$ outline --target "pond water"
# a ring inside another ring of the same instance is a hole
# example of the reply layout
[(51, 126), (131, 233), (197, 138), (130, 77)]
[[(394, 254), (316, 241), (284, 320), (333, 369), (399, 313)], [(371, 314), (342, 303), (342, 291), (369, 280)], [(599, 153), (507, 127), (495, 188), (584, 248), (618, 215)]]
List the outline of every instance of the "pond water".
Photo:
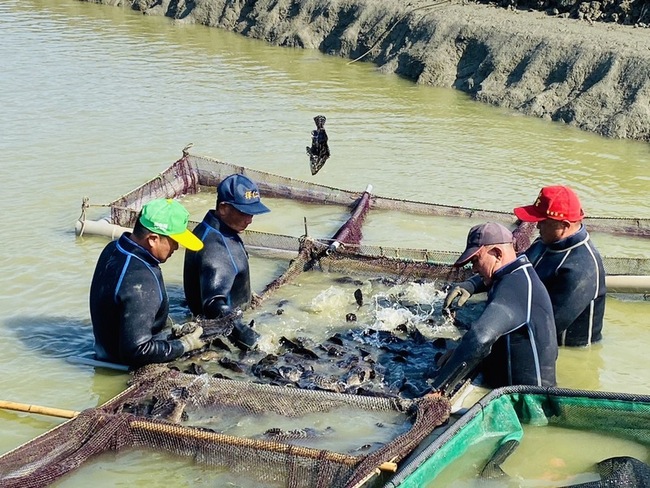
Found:
[[(136, 14), (129, 10), (70, 0), (6, 0), (0, 3), (0, 42), (3, 46), (3, 72), (0, 78), (0, 141), (4, 242), (0, 265), (0, 332), (3, 338), (2, 389), (6, 400), (76, 410), (98, 406), (124, 389), (128, 375), (68, 363), (64, 358), (92, 347), (87, 294), (96, 259), (108, 240), (100, 237), (75, 238), (74, 227), (84, 195), (94, 204), (107, 203), (158, 174), (179, 157), (183, 147), (192, 141), (194, 152), (255, 168), (345, 189), (362, 189), (371, 182), (377, 195), (505, 211), (533, 201), (542, 185), (567, 183), (576, 189), (588, 214), (601, 216), (649, 217), (650, 147), (647, 143), (610, 140), (547, 121), (527, 118), (508, 111), (476, 103), (460, 92), (417, 85), (398, 77), (381, 74), (371, 65), (326, 56), (314, 51), (279, 48), (216, 29)], [(584, 350), (562, 349), (558, 364), (558, 386), (650, 394), (648, 303), (639, 296), (609, 296), (603, 343)], [(211, 475), (187, 462), (157, 453), (131, 452), (106, 455), (59, 486), (118, 486), (145, 483), (149, 486), (200, 486)], [(369, 244), (453, 250), (462, 248), (469, 223), (446, 219), (410, 218), (387, 212), (369, 215), (364, 235)], [(252, 229), (295, 235), (303, 233), (305, 215), (313, 232), (328, 235), (348, 216), (338, 210), (273, 202), (273, 213), (256, 218)], [(54, 427), (62, 420), (0, 410), (0, 452), (6, 452)], [(314, 115), (326, 114), (332, 157), (315, 177), (311, 177), (305, 147), (309, 144)], [(175, 320), (187, 316), (181, 302), (182, 251), (163, 266)], [(648, 256), (648, 241), (593, 236), (604, 255)], [(252, 256), (252, 283), (257, 292), (282, 272), (288, 263)]]

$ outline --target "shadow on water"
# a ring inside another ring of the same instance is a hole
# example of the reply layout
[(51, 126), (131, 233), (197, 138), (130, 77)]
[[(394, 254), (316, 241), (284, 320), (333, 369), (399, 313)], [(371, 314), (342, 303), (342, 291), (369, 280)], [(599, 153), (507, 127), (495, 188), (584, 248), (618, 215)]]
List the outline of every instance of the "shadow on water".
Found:
[[(65, 358), (73, 356), (94, 357), (94, 337), (90, 319), (82, 319), (59, 316), (27, 316), (7, 320), (7, 327), (25, 346), (28, 350), (37, 352), (45, 356), (55, 358)], [(168, 292), (170, 303), (170, 317), (176, 322), (182, 323), (189, 320), (191, 316), (184, 300), (182, 285), (173, 285), (168, 287)]]
[(59, 358), (64, 358), (72, 356), (85, 356), (89, 357), (93, 355), (94, 339), (91, 325), (88, 320), (81, 320), (58, 316), (36, 316), (32, 317), (21, 317), (8, 320), (7, 326), (24, 345), (28, 349), (48, 357)]

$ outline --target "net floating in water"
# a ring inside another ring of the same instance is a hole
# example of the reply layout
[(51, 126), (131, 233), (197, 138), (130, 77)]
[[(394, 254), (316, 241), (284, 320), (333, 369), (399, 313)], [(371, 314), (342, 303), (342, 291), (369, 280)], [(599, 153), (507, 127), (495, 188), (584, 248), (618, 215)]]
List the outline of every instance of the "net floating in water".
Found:
[[(76, 417), (0, 457), (0, 480), (3, 487), (22, 488), (47, 486), (62, 476), (78, 468), (89, 459), (103, 452), (132, 448), (150, 448), (192, 458), (203, 465), (224, 467), (235, 472), (246, 472), (247, 476), (266, 486), (311, 487), (355, 487), (379, 468), (390, 469), (416, 447), (433, 429), (446, 421), (450, 413), (450, 402), (444, 398), (421, 399), (416, 401), (351, 395), (287, 388), (184, 374), (159, 365), (150, 365), (137, 370), (133, 375), (129, 388), (100, 407), (83, 411)], [(310, 413), (331, 412), (343, 408), (364, 412), (381, 411), (402, 413), (409, 424), (404, 432), (369, 454), (353, 455), (273, 440), (233, 436), (188, 425), (179, 425), (182, 415), (156, 416), (148, 408), (138, 409), (134, 406), (150, 403), (154, 399), (182, 399), (182, 409), (186, 412), (210, 409), (215, 412), (225, 409), (233, 409), (255, 417), (267, 413), (297, 419)]]
[[(182, 157), (157, 176), (106, 205), (110, 210), (109, 226), (118, 226), (119, 231), (111, 231), (108, 235), (114, 238), (118, 237), (123, 229), (132, 228), (143, 204), (155, 198), (178, 198), (203, 192), (214, 194), (220, 181), (231, 174), (243, 174), (255, 181), (265, 197), (282, 198), (321, 205), (335, 205), (350, 208), (353, 214), (359, 211), (359, 218), (354, 218), (339, 230), (340, 237), (312, 237), (328, 249), (336, 242), (342, 243), (349, 257), (356, 253), (359, 261), (385, 258), (408, 263), (413, 261), (449, 265), (453, 263), (459, 252), (379, 246), (361, 242), (361, 231), (364, 217), (374, 210), (392, 210), (410, 214), (461, 218), (502, 223), (512, 229), (517, 241), (517, 251), (523, 251), (529, 246), (535, 230), (530, 224), (519, 222), (512, 212), (506, 212), (385, 197), (368, 193), (364, 202), (364, 191), (352, 191), (313, 183), (249, 168), (203, 156), (193, 155), (185, 150)], [(616, 218), (588, 216), (583, 221), (589, 231), (632, 237), (650, 237), (650, 218)], [(301, 237), (251, 231), (247, 230), (241, 235), (248, 249), (292, 255), (299, 251)], [(650, 276), (650, 260), (646, 258), (611, 257), (602, 256), (607, 276)], [(78, 233), (84, 233), (84, 220), (79, 221), (77, 227)], [(85, 200), (82, 216), (90, 205)], [(646, 286), (644, 281), (637, 288)], [(102, 235), (110, 231), (102, 229)]]

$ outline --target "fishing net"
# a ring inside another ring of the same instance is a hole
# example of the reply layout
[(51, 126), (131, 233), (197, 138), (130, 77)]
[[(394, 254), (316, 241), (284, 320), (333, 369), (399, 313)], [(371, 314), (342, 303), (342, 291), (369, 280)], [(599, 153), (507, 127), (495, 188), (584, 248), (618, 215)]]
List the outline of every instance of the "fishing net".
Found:
[[(183, 156), (159, 175), (107, 205), (111, 211), (110, 222), (123, 227), (132, 227), (143, 204), (152, 199), (160, 197), (175, 198), (206, 191), (213, 196), (220, 181), (231, 174), (244, 174), (256, 182), (265, 197), (283, 198), (310, 203), (342, 206), (351, 209), (351, 218), (333, 237), (313, 238), (334, 250), (338, 250), (339, 244), (346, 244), (348, 258), (357, 253), (361, 260), (368, 261), (367, 257), (377, 258), (379, 263), (384, 257), (406, 262), (405, 268), (412, 268), (411, 261), (441, 264), (451, 264), (458, 253), (424, 249), (416, 249), (369, 245), (362, 242), (362, 225), (367, 214), (373, 210), (393, 210), (413, 214), (472, 219), (473, 223), (479, 220), (500, 222), (512, 228), (518, 251), (524, 251), (535, 237), (537, 232), (534, 224), (519, 222), (512, 213), (482, 209), (453, 206), (371, 195), (368, 191), (358, 192), (340, 189), (264, 172), (202, 156), (193, 155), (184, 149)], [(650, 218), (615, 218), (590, 216), (583, 219), (588, 231), (632, 237), (650, 237)], [(253, 251), (268, 251), (276, 255), (286, 256), (292, 252), (297, 253), (300, 247), (300, 237), (250, 231), (241, 234), (244, 241)], [(602, 256), (607, 275), (650, 275), (650, 260), (643, 258), (631, 258)], [(89, 206), (84, 200), (85, 209)]]
[[(246, 477), (266, 486), (309, 487), (357, 487), (380, 470), (394, 470), (394, 463), (402, 459), (436, 427), (449, 418), (450, 402), (444, 398), (423, 399), (415, 401), (392, 398), (368, 397), (279, 387), (186, 374), (160, 365), (144, 367), (134, 373), (128, 389), (100, 407), (82, 412), (75, 418), (0, 457), (0, 479), (3, 487), (43, 487), (80, 466), (90, 458), (100, 453), (128, 448), (150, 448), (192, 458), (198, 463), (244, 473)], [(277, 440), (280, 429), (272, 429), (245, 437), (231, 435), (206, 427), (205, 418), (224, 415), (225, 411), (257, 418), (269, 414), (288, 418), (299, 426), (301, 418), (314, 413), (358, 412), (365, 414), (378, 411), (400, 414), (404, 425), (401, 433), (370, 453), (356, 455), (303, 446), (291, 441), (291, 437), (301, 440), (309, 429), (288, 431), (283, 441)], [(200, 426), (192, 425), (203, 420)]]
[(279, 287), (294, 280), (299, 274), (306, 271), (315, 270), (332, 273), (338, 272), (360, 276), (377, 276), (390, 277), (400, 282), (425, 279), (445, 283), (459, 281), (468, 278), (471, 274), (470, 270), (465, 268), (457, 268), (443, 262), (451, 260), (451, 253), (426, 254), (427, 259), (439, 258), (443, 261), (423, 261), (396, 256), (388, 256), (380, 254), (363, 254), (362, 250), (368, 250), (357, 246), (347, 246), (336, 253), (328, 253), (328, 245), (320, 241), (306, 238), (301, 241), (301, 247), (299, 253), (291, 262), (288, 268), (282, 275), (271, 282), (260, 295), (258, 303), (275, 293)]
[[(239, 381), (205, 373), (194, 362), (183, 372), (163, 367), (146, 367), (136, 373), (128, 390), (101, 407), (83, 412), (76, 418), (0, 458), (1, 486), (44, 486), (99, 453), (131, 447), (146, 447), (191, 457), (204, 465), (225, 467), (234, 472), (244, 472), (265, 486), (311, 486), (346, 487), (361, 486), (381, 468), (405, 458), (418, 444), (449, 417), (450, 399), (422, 397), (418, 385), (409, 389), (412, 398), (375, 392), (352, 394), (316, 389), (304, 389), (294, 382), (280, 387), (279, 367), (262, 369), (266, 356), (250, 369), (259, 373), (252, 381)], [(378, 197), (367, 192), (352, 192), (278, 176), (183, 152), (183, 157), (157, 177), (110, 204), (112, 223), (131, 228), (143, 203), (156, 197), (178, 197), (204, 191), (214, 194), (219, 181), (233, 173), (245, 174), (258, 184), (263, 195), (350, 208), (350, 217), (331, 238), (317, 239), (306, 235), (299, 237), (248, 231), (241, 235), (248, 250), (278, 251), (291, 260), (284, 273), (267, 285), (260, 296), (254, 297), (253, 308), (262, 308), (284, 285), (299, 283), (304, 274), (313, 271), (389, 281), (393, 284), (434, 281), (442, 289), (446, 283), (461, 281), (470, 276), (470, 269), (451, 266), (459, 253), (368, 245), (362, 242), (362, 223), (373, 208), (431, 215), (473, 218), (501, 222), (515, 228), (518, 251), (528, 248), (535, 228), (515, 221), (513, 214)], [(216, 411), (234, 411), (258, 418), (270, 414), (294, 419), (320, 412), (336, 413), (339, 408), (366, 413), (382, 411), (404, 414), (406, 427), (371, 452), (329, 450), (318, 446), (319, 434), (313, 446), (300, 444), (316, 433), (311, 426), (300, 429), (272, 428), (243, 435), (232, 435), (219, 428), (209, 427), (202, 421)], [(589, 229), (635, 236), (650, 236), (650, 221), (643, 219), (601, 219), (592, 217), (584, 220)], [(644, 259), (604, 258), (608, 274), (641, 274), (650, 268)], [(393, 366), (409, 359), (402, 342), (391, 335), (380, 347)], [(552, 408), (562, 410), (558, 418), (591, 419), (595, 410), (553, 402)], [(486, 430), (482, 427), (459, 434), (457, 442), (443, 449), (453, 460), (473, 437)], [(282, 338), (283, 348), (300, 349), (317, 364), (322, 358), (291, 338)], [(492, 409), (499, 429), (518, 425), (516, 413), (504, 416)], [(414, 344), (429, 346), (434, 341), (408, 329)], [(345, 338), (360, 342), (364, 333), (352, 336), (332, 336), (342, 345)], [(320, 344), (320, 351), (337, 354), (332, 344)], [(371, 349), (365, 345), (360, 354), (372, 359)], [(383, 336), (372, 330), (372, 340)], [(439, 354), (441, 350), (426, 351)]]
[[(400, 471), (386, 486), (403, 488), (433, 486), (434, 480), (454, 462), (474, 449), (487, 453), (483, 467), (475, 476), (487, 479), (501, 479), (508, 483), (508, 468), (503, 465), (507, 458), (516, 455), (519, 444), (523, 445), (532, 431), (525, 431), (522, 426), (528, 426), (532, 429), (558, 428), (567, 429), (565, 436), (573, 432), (587, 432), (636, 444), (645, 451), (650, 445), (650, 433), (647, 428), (650, 417), (650, 397), (645, 395), (524, 386), (514, 386), (494, 390), (476, 403), (468, 412), (423, 450), (406, 460)], [(626, 456), (605, 459), (594, 459), (594, 471), (600, 474), (602, 480), (575, 485), (563, 483), (560, 485), (590, 488), (615, 486), (625, 488), (650, 486), (650, 467), (642, 461)], [(525, 486), (538, 486), (531, 480), (529, 485), (521, 484), (526, 481), (518, 478), (518, 484)], [(475, 466), (482, 462), (474, 460)]]

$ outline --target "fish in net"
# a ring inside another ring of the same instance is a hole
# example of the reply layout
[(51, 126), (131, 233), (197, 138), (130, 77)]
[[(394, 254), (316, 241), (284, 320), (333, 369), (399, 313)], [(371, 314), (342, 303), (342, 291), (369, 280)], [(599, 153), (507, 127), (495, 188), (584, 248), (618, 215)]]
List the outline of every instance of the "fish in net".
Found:
[(572, 485), (566, 488), (631, 488), (646, 487), (650, 486), (650, 466), (634, 458), (626, 456), (619, 456), (606, 459), (597, 463), (597, 470), (602, 480)]
[[(256, 481), (258, 486), (315, 487), (354, 487), (375, 474), (376, 470), (392, 472), (400, 461), (437, 427), (449, 419), (450, 403), (446, 398), (425, 398), (412, 401), (393, 398), (369, 397), (287, 388), (184, 374), (161, 365), (149, 365), (134, 372), (128, 389), (100, 407), (86, 410), (52, 430), (0, 457), (0, 486), (25, 488), (47, 486), (102, 452), (126, 449), (153, 449), (192, 459), (201, 465), (221, 468)], [(302, 440), (326, 441), (337, 434), (336, 429), (315, 430), (301, 419), (318, 418), (328, 412), (355, 412), (359, 415), (393, 415), (404, 426), (369, 454), (360, 448), (353, 451), (357, 454), (301, 445)], [(248, 424), (264, 431), (251, 435), (233, 435), (221, 428), (209, 428), (199, 422), (207, 415), (223, 416), (224, 412), (233, 412), (241, 418), (250, 418)], [(269, 416), (273, 419), (285, 418), (286, 424), (300, 427), (265, 428), (259, 425), (260, 416)]]

